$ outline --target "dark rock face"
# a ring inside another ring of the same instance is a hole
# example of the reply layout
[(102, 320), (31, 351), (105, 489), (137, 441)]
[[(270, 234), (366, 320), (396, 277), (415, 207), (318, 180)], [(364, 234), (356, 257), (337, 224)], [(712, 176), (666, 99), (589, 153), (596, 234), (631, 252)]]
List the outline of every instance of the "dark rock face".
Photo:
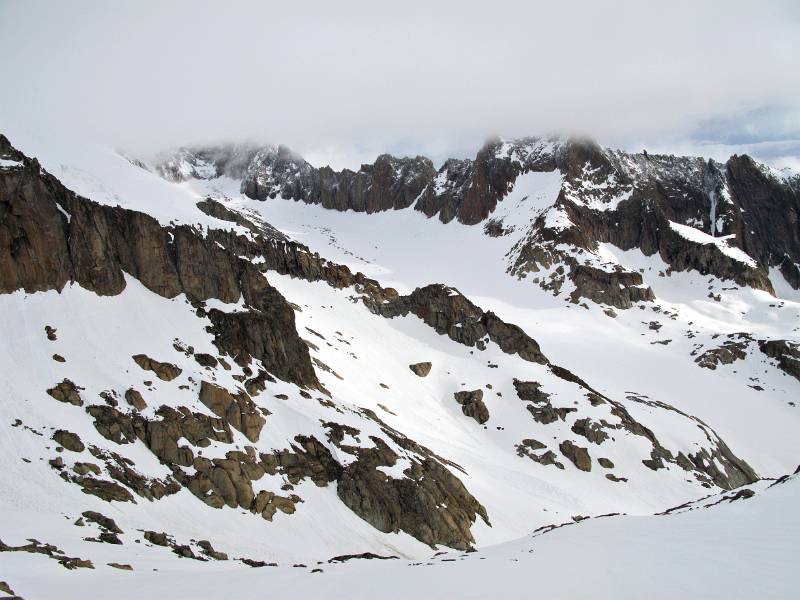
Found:
[[(559, 244), (592, 253), (600, 242), (610, 243), (624, 250), (639, 248), (646, 255), (658, 254), (675, 271), (689, 269), (731, 280), (741, 285), (773, 291), (766, 272), (769, 266), (779, 267), (792, 287), (798, 287), (797, 261), (800, 256), (800, 228), (797, 224), (800, 199), (797, 186), (770, 175), (750, 158), (733, 156), (725, 165), (697, 158), (636, 154), (605, 150), (590, 141), (570, 140), (556, 155), (557, 166), (566, 177), (561, 193), (552, 210), (562, 215), (568, 225), (560, 229), (547, 227), (544, 215), (538, 219), (526, 238), (517, 249), (518, 256), (511, 272), (520, 275), (563, 262), (569, 267), (568, 277), (578, 285), (573, 298), (584, 297), (625, 309), (633, 302), (651, 299), (651, 291), (640, 288), (636, 273), (617, 273), (609, 275), (577, 269), (591, 265), (578, 263), (573, 256), (558, 249)], [(702, 244), (685, 239), (670, 224), (691, 226), (716, 237), (732, 236), (727, 242), (752, 257), (757, 264), (753, 266), (730, 257), (713, 244)], [(619, 281), (609, 281), (608, 277), (623, 278)], [(626, 289), (620, 295), (618, 283)]]
[(547, 393), (541, 390), (541, 384), (538, 382), (528, 382), (515, 379), (512, 381), (518, 396), (521, 400), (533, 402), (549, 402), (550, 395)]
[(480, 389), (469, 391), (461, 391), (454, 393), (455, 400), (462, 406), (462, 411), (464, 415), (472, 418), (480, 424), (487, 422), (490, 416), (488, 409), (483, 401), (483, 391)]
[(725, 335), (725, 339), (717, 346), (699, 352), (700, 348), (695, 349), (692, 354), (697, 356), (694, 361), (701, 367), (715, 370), (719, 364), (727, 365), (739, 360), (746, 360), (749, 350), (756, 348), (765, 355), (775, 360), (777, 368), (800, 381), (800, 344), (787, 340), (758, 340), (748, 333), (739, 332)]
[(786, 340), (770, 340), (768, 341), (759, 341), (759, 349), (766, 355), (776, 360), (780, 369), (786, 373), (794, 377), (800, 381), (800, 344)]
[(563, 455), (571, 461), (579, 470), (588, 472), (591, 471), (591, 459), (587, 449), (576, 445), (572, 441), (566, 440), (559, 445), (559, 449)]
[(57, 430), (53, 435), (52, 439), (64, 448), (73, 452), (82, 452), (85, 448), (85, 446), (77, 434), (64, 430)]
[[(326, 422), (331, 442), (345, 452), (356, 456), (356, 460), (344, 467), (335, 459), (326, 445), (313, 437), (297, 436), (291, 448), (258, 455), (249, 445), (244, 451), (230, 450), (223, 458), (207, 459), (196, 455), (190, 447), (177, 445), (178, 440), (185, 439), (193, 446), (204, 447), (210, 439), (230, 444), (233, 440), (227, 419), (236, 402), (228, 405), (225, 418), (215, 419), (183, 409), (177, 411), (163, 406), (156, 412), (161, 420), (148, 420), (137, 413), (125, 414), (110, 406), (91, 406), (86, 409), (95, 419), (95, 427), (106, 438), (117, 443), (129, 443), (136, 439), (143, 441), (152, 452), (172, 469), (176, 480), (212, 508), (239, 507), (272, 520), (277, 511), (292, 514), (301, 500), (298, 496), (283, 497), (267, 491), (255, 493), (251, 482), (269, 474), (281, 473), (293, 486), (307, 477), (321, 488), (337, 480), (337, 492), (341, 500), (358, 515), (382, 531), (404, 531), (431, 545), (439, 544), (465, 549), (474, 542), (469, 529), (478, 514), (488, 522), (485, 510), (448, 469), (449, 463), (383, 424), (384, 433), (414, 458), (401, 479), (390, 477), (377, 468), (394, 466), (400, 457), (381, 438), (373, 437), (374, 449), (343, 445), (345, 429), (350, 435), (358, 435), (357, 429)], [(181, 467), (194, 467), (195, 474), (189, 476)], [(377, 421), (377, 416), (368, 412), (367, 417)]]
[(570, 407), (553, 407), (550, 401), (550, 394), (546, 393), (541, 390), (541, 384), (537, 382), (528, 382), (514, 379), (513, 384), (519, 398), (524, 401), (529, 402), (526, 407), (537, 422), (547, 425), (555, 422), (559, 420), (564, 421), (567, 415), (571, 412), (575, 412), (577, 409)]
[(571, 429), (573, 433), (580, 435), (592, 443), (601, 444), (608, 439), (608, 435), (600, 423), (595, 422), (588, 418), (584, 418), (576, 420)]
[[(599, 422), (586, 418), (576, 420), (571, 428), (573, 432), (584, 437), (590, 442), (600, 445), (610, 437), (609, 431), (622, 430), (646, 438), (651, 445), (650, 456), (641, 462), (653, 471), (665, 467), (665, 462), (676, 464), (689, 471), (704, 485), (709, 487), (713, 484), (727, 490), (757, 481), (759, 477), (748, 464), (736, 456), (710, 427), (701, 421), (667, 404), (634, 396), (627, 396), (628, 401), (639, 402), (658, 409), (673, 411), (694, 422), (703, 430), (711, 445), (709, 450), (704, 448), (693, 454), (674, 453), (662, 445), (652, 430), (633, 418), (623, 404), (601, 394), (582, 379), (570, 371), (557, 365), (550, 364), (549, 368), (555, 376), (581, 386), (586, 392), (586, 398), (592, 405), (607, 404), (611, 405), (611, 414), (618, 419), (617, 423), (610, 423), (603, 419)], [(527, 409), (539, 423), (547, 424), (566, 419), (567, 414), (578, 410), (572, 407), (553, 407), (548, 394), (542, 392), (537, 382), (526, 382), (515, 379), (513, 383), (520, 399), (528, 402)], [(561, 454), (567, 457), (581, 470), (591, 470), (591, 460), (587, 450), (566, 439), (559, 447)], [(517, 446), (518, 454), (527, 456), (544, 464), (555, 464), (555, 456), (551, 457), (547, 453), (538, 455), (533, 447), (522, 444)], [(719, 469), (716, 463), (724, 468)]]
[(128, 404), (136, 409), (140, 411), (145, 409), (147, 405), (142, 396), (140, 392), (130, 387), (125, 393), (125, 398)]
[[(208, 316), (212, 322), (215, 342), (220, 352), (231, 356), (239, 365), (246, 366), (252, 358), (262, 362), (272, 374), (281, 379), (303, 386), (317, 387), (319, 384), (306, 346), (297, 333), (294, 323), (294, 312), (284, 299), (282, 303), (265, 303), (263, 310), (228, 313), (215, 309), (209, 311)], [(269, 295), (283, 299), (276, 290), (270, 288)]]
[(440, 284), (433, 284), (422, 288), (417, 288), (409, 295), (385, 299), (389, 301), (378, 302), (364, 299), (371, 311), (389, 318), (414, 314), (440, 334), (445, 334), (455, 341), (468, 346), (474, 346), (483, 349), (487, 340), (494, 342), (506, 353), (517, 354), (525, 360), (545, 364), (547, 360), (541, 352), (538, 344), (516, 325), (506, 323), (490, 311), (484, 312), (456, 290)]
[(232, 394), (223, 388), (202, 380), (199, 400), (216, 415), (226, 421), (235, 429), (239, 430), (252, 442), (258, 441), (262, 429), (266, 421), (257, 410), (249, 395), (243, 391), (236, 394)]
[(337, 487), (339, 498), (353, 511), (380, 531), (391, 532), (405, 531), (419, 540), (432, 546), (439, 544), (459, 549), (468, 549), (474, 540), (469, 528), (479, 514), (488, 523), (485, 509), (466, 489), (460, 481), (430, 451), (395, 433), (392, 440), (422, 456), (413, 460), (401, 479), (388, 476), (376, 467), (383, 466), (394, 466), (399, 457), (379, 438), (371, 438), (376, 445), (373, 449), (352, 449), (359, 459), (344, 468)]
[(704, 368), (715, 370), (719, 364), (730, 364), (736, 361), (745, 359), (747, 355), (746, 351), (750, 340), (746, 339), (742, 341), (726, 340), (723, 344), (716, 348), (712, 348), (705, 351), (695, 358), (695, 363)]
[[(293, 309), (252, 264), (237, 257), (238, 248), (222, 249), (216, 242), (227, 235), (205, 236), (187, 226), (163, 227), (151, 216), (121, 208), (101, 205), (71, 193), (55, 178), (41, 169), (37, 161), (26, 157), (14, 149), (5, 137), (0, 136), (0, 153), (22, 162), (24, 167), (0, 172), (0, 294), (22, 289), (29, 292), (62, 289), (69, 281), (102, 295), (117, 295), (125, 288), (124, 272), (136, 278), (151, 291), (170, 299), (183, 292), (192, 300), (203, 301), (214, 297), (227, 303), (237, 302), (242, 295), (251, 310), (228, 317), (218, 311), (215, 323), (232, 326), (218, 343), (232, 356), (249, 356), (275, 364), (265, 364), (265, 368), (279, 377), (300, 385), (313, 386), (319, 385), (306, 346), (296, 332)], [(162, 375), (170, 377), (175, 373), (160, 368), (164, 364), (149, 360), (144, 368), (159, 367)]]
[(554, 140), (542, 140), (533, 137), (504, 143), (499, 140), (490, 140), (479, 151), (474, 160), (447, 160), (439, 171), (437, 179), (430, 184), (414, 207), (428, 216), (437, 215), (442, 222), (447, 223), (454, 219), (466, 224), (476, 224), (486, 219), (496, 206), (511, 190), (518, 176), (529, 171), (552, 171), (555, 167), (552, 149)]
[(792, 186), (765, 173), (748, 155), (732, 157), (726, 164), (726, 174), (733, 202), (737, 207), (736, 217), (726, 230), (736, 233), (741, 240), (741, 247), (762, 266), (776, 266), (794, 289), (800, 288), (800, 233), (800, 185), (796, 178)]
[(593, 302), (605, 304), (620, 308), (629, 308), (635, 303), (655, 300), (655, 296), (651, 288), (643, 285), (643, 279), (640, 273), (621, 270), (607, 271), (587, 265), (576, 265), (570, 271), (570, 277), (576, 288), (571, 294), (571, 300), (576, 303), (582, 298), (587, 298)]
[(537, 454), (537, 452), (546, 448), (546, 445), (534, 439), (523, 439), (516, 447), (517, 455), (521, 457), (527, 457), (544, 466), (552, 465), (559, 469), (564, 470), (564, 465), (558, 461), (555, 453), (549, 449), (546, 452)]
[(81, 389), (68, 379), (64, 379), (63, 381), (52, 388), (48, 389), (47, 393), (58, 401), (71, 404), (75, 406), (82, 406), (83, 402), (79, 390)]
[(143, 354), (137, 354), (132, 357), (135, 362), (144, 370), (151, 371), (160, 379), (166, 381), (171, 381), (180, 375), (181, 369), (174, 365), (169, 363), (157, 361)]
[[(573, 299), (586, 298), (620, 308), (652, 299), (652, 291), (642, 285), (638, 273), (622, 271), (605, 272), (556, 248), (560, 244), (594, 253), (599, 242), (609, 242), (623, 249), (640, 248), (647, 256), (657, 252), (675, 270), (692, 269), (735, 281), (739, 284), (772, 291), (765, 269), (776, 265), (794, 288), (800, 287), (800, 233), (800, 184), (777, 178), (747, 156), (735, 156), (723, 164), (698, 158), (628, 153), (604, 149), (590, 140), (525, 138), (511, 141), (489, 140), (472, 160), (448, 160), (436, 173), (428, 159), (380, 156), (373, 165), (363, 165), (358, 172), (314, 168), (286, 147), (242, 148), (236, 154), (230, 148), (200, 149), (178, 157), (186, 176), (167, 166), (160, 172), (172, 180), (187, 176), (204, 178), (217, 174), (242, 177), (242, 191), (251, 198), (266, 199), (279, 195), (332, 209), (371, 212), (410, 207), (448, 223), (454, 219), (466, 224), (484, 223), (523, 173), (560, 171), (565, 179), (554, 207), (571, 225), (564, 230), (548, 228), (543, 214), (519, 246), (512, 274), (521, 275), (560, 262), (569, 270), (564, 274), (577, 284)], [(716, 236), (734, 235), (732, 243), (757, 261), (757, 268), (732, 259), (712, 244), (698, 244), (684, 239), (669, 226), (670, 222), (691, 225)], [(224, 207), (208, 205), (206, 209), (219, 218), (237, 221)], [(499, 221), (487, 221), (487, 235), (503, 235), (507, 232)], [(203, 173), (196, 172), (195, 164), (207, 165)]]
[(405, 208), (411, 205), (436, 175), (431, 160), (422, 157), (410, 158), (396, 158), (389, 155), (380, 155), (373, 165), (362, 165), (358, 172), (347, 170), (336, 172), (328, 167), (316, 169), (286, 147), (281, 146), (277, 148), (266, 148), (258, 152), (253, 159), (242, 182), (241, 191), (249, 197), (262, 200), (280, 195), (284, 197), (343, 211), (348, 210), (371, 213), (384, 210)]

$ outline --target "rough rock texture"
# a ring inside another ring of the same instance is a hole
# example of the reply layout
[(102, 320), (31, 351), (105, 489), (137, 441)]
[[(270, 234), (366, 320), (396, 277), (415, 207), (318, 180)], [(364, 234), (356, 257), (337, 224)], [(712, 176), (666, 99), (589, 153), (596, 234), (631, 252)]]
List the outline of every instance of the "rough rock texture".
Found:
[(585, 438), (590, 442), (599, 445), (609, 438), (608, 434), (600, 423), (594, 421), (588, 418), (585, 418), (576, 420), (571, 429), (573, 433), (580, 435)]
[[(250, 309), (230, 316), (212, 310), (212, 319), (223, 337), (217, 344), (232, 356), (250, 356), (263, 361), (266, 369), (280, 378), (301, 385), (314, 386), (319, 385), (305, 344), (296, 332), (292, 307), (252, 264), (239, 258), (238, 247), (222, 247), (217, 241), (233, 234), (229, 232), (206, 236), (186, 225), (164, 227), (149, 215), (116, 207), (101, 205), (76, 195), (67, 189), (54, 177), (43, 170), (35, 159), (29, 159), (13, 148), (5, 137), (0, 136), (0, 153), (22, 163), (24, 167), (0, 172), (0, 294), (22, 289), (28, 292), (62, 289), (69, 281), (102, 295), (117, 295), (125, 288), (124, 272), (131, 275), (153, 292), (170, 299), (184, 292), (190, 300), (200, 301), (215, 298), (227, 303), (237, 302), (242, 296)], [(161, 369), (162, 375), (169, 377), (175, 372)]]
[(199, 396), (199, 400), (217, 416), (224, 419), (235, 429), (239, 430), (252, 442), (258, 441), (261, 430), (266, 422), (257, 409), (248, 394), (242, 391), (234, 394), (217, 385), (202, 380)]
[[(583, 380), (565, 368), (550, 363), (549, 368), (555, 376), (585, 388), (587, 401), (593, 405), (606, 404), (611, 405), (611, 414), (618, 420), (614, 424), (603, 419), (599, 422), (587, 418), (575, 420), (571, 431), (600, 446), (616, 430), (625, 430), (631, 434), (644, 437), (651, 445), (650, 456), (641, 462), (653, 471), (665, 467), (665, 462), (673, 463), (690, 472), (705, 486), (716, 485), (724, 489), (732, 489), (758, 480), (758, 476), (748, 464), (733, 454), (721, 438), (704, 422), (667, 404), (631, 395), (626, 398), (630, 401), (642, 403), (656, 409), (673, 411), (695, 422), (704, 432), (710, 444), (710, 449), (703, 448), (694, 453), (672, 452), (663, 445), (651, 430), (633, 418), (623, 404), (600, 394)], [(538, 382), (526, 382), (515, 379), (513, 383), (519, 397), (529, 403), (526, 407), (538, 422), (545, 424), (566, 420), (566, 415), (578, 409), (553, 407), (548, 394), (541, 392)], [(579, 469), (587, 471), (591, 469), (591, 460), (587, 450), (566, 439), (559, 447), (560, 453), (570, 459)], [(540, 448), (522, 443), (517, 446), (518, 455), (527, 456), (544, 464), (555, 464), (555, 455), (549, 457), (549, 451), (543, 454), (535, 454)]]
[[(512, 269), (513, 274), (523, 275), (563, 263), (569, 271), (554, 275), (556, 280), (542, 283), (543, 287), (557, 289), (568, 276), (578, 288), (572, 295), (573, 300), (584, 297), (620, 308), (628, 308), (632, 302), (651, 299), (652, 292), (642, 286), (638, 274), (597, 268), (595, 260), (579, 261), (580, 256), (592, 256), (600, 242), (610, 243), (624, 250), (638, 248), (646, 255), (658, 254), (675, 271), (690, 269), (732, 280), (741, 285), (773, 291), (766, 272), (769, 266), (778, 267), (793, 287), (800, 287), (800, 229), (797, 225), (800, 197), (797, 186), (774, 175), (748, 157), (734, 156), (725, 164), (695, 158), (629, 153), (606, 150), (587, 140), (569, 140), (554, 154), (555, 164), (566, 177), (559, 196), (550, 212), (561, 216), (558, 227), (548, 226), (546, 214), (539, 217), (525, 239), (517, 248), (517, 257)], [(669, 223), (691, 226), (715, 237), (730, 236), (726, 243), (742, 250), (755, 260), (756, 267), (730, 257), (713, 244), (702, 244), (683, 238)]]
[(518, 396), (521, 400), (539, 403), (548, 403), (551, 395), (541, 390), (541, 384), (538, 382), (528, 382), (513, 378), (513, 384)]
[[(699, 346), (692, 352), (696, 363), (701, 367), (715, 370), (719, 364), (727, 365), (747, 358), (748, 352), (757, 349), (768, 357), (774, 359), (778, 368), (788, 375), (800, 380), (800, 344), (789, 340), (758, 340), (748, 333), (739, 332), (725, 335), (723, 341), (716, 347), (706, 348)], [(715, 334), (714, 339), (721, 337)]]
[(562, 454), (572, 462), (579, 470), (588, 472), (591, 471), (591, 459), (587, 449), (576, 445), (572, 442), (568, 440), (560, 442), (559, 449)]
[[(546, 214), (540, 217), (519, 247), (511, 272), (520, 276), (560, 261), (567, 267), (556, 279), (570, 278), (577, 286), (572, 299), (586, 298), (622, 309), (652, 298), (652, 291), (641, 283), (639, 273), (602, 269), (556, 247), (561, 244), (579, 251), (596, 252), (598, 242), (609, 242), (623, 249), (638, 247), (648, 256), (657, 252), (675, 270), (694, 269), (761, 289), (772, 290), (765, 269), (776, 265), (794, 288), (800, 287), (799, 185), (775, 175), (746, 156), (734, 156), (724, 164), (698, 158), (629, 153), (605, 149), (587, 139), (524, 138), (510, 141), (490, 139), (472, 160), (447, 160), (437, 173), (424, 157), (400, 159), (385, 155), (356, 172), (314, 168), (286, 147), (181, 150), (161, 172), (171, 179), (204, 178), (223, 173), (242, 178), (242, 191), (252, 198), (284, 197), (322, 205), (330, 209), (372, 212), (411, 206), (429, 216), (437, 216), (445, 223), (455, 219), (467, 224), (486, 222), (489, 236), (509, 233), (498, 220), (487, 221), (499, 202), (512, 190), (518, 177), (526, 173), (559, 170), (565, 179), (552, 211), (562, 215), (570, 227), (556, 229), (546, 225)], [(690, 242), (671, 229), (668, 222), (691, 225), (717, 236), (733, 235), (733, 244), (755, 259), (757, 268), (731, 259), (713, 245)], [(217, 207), (207, 207), (219, 218), (237, 219)], [(542, 282), (543, 287), (559, 288), (559, 282)]]
[(544, 140), (532, 138), (525, 138), (506, 144), (497, 139), (489, 140), (479, 151), (474, 160), (447, 160), (439, 171), (437, 179), (428, 186), (416, 204), (416, 208), (429, 216), (437, 215), (442, 222), (446, 223), (454, 219), (466, 224), (476, 224), (487, 218), (501, 200), (512, 188), (517, 177), (524, 172), (552, 170), (555, 166), (551, 150), (554, 140)]
[(382, 532), (405, 531), (425, 543), (432, 545), (440, 544), (459, 549), (468, 549), (474, 540), (469, 528), (478, 514), (488, 523), (485, 509), (469, 493), (463, 485), (438, 459), (431, 455), (413, 461), (402, 479), (395, 479), (378, 470), (378, 466), (393, 466), (399, 457), (378, 438), (372, 438), (377, 447), (370, 449), (355, 449), (358, 460), (346, 466), (338, 483), (337, 492), (341, 500), (362, 518)]
[(794, 377), (800, 381), (800, 344), (786, 340), (763, 340), (758, 342), (759, 348), (764, 354), (776, 360), (780, 369), (786, 373)]
[(53, 433), (52, 439), (67, 450), (74, 452), (84, 452), (85, 446), (80, 438), (77, 434), (61, 429)]
[(523, 457), (527, 457), (545, 466), (551, 465), (563, 471), (564, 465), (557, 460), (557, 456), (553, 451), (549, 450), (539, 454), (537, 452), (546, 448), (546, 445), (534, 439), (523, 439), (519, 444), (515, 446), (518, 456)]
[(317, 169), (313, 167), (285, 146), (263, 148), (255, 155), (242, 181), (241, 191), (249, 197), (262, 200), (280, 195), (285, 198), (321, 205), (327, 208), (370, 213), (383, 210), (405, 208), (411, 205), (435, 176), (435, 170), (430, 160), (422, 157), (410, 158), (396, 158), (386, 154), (379, 156), (372, 165), (362, 165), (358, 172), (347, 170), (336, 172), (328, 167)]
[(71, 381), (65, 378), (63, 381), (52, 388), (46, 390), (49, 395), (61, 402), (68, 403), (77, 406), (83, 406), (83, 401), (80, 395), (80, 388)]
[(488, 340), (494, 342), (506, 353), (517, 354), (525, 360), (544, 364), (548, 361), (541, 352), (538, 344), (516, 325), (506, 323), (490, 311), (485, 312), (471, 302), (457, 290), (440, 284), (434, 284), (415, 289), (410, 295), (387, 299), (381, 303), (365, 299), (371, 311), (389, 318), (414, 314), (440, 334), (445, 334), (455, 341), (468, 346), (475, 346), (482, 350)]
[(145, 409), (147, 405), (142, 396), (140, 392), (130, 387), (125, 393), (125, 399), (128, 404), (136, 409), (140, 411)]
[(410, 370), (420, 377), (426, 377), (430, 372), (432, 367), (432, 363), (428, 362), (422, 362), (409, 365)]
[(487, 422), (490, 416), (488, 409), (483, 401), (483, 391), (480, 389), (469, 391), (461, 391), (454, 393), (455, 400), (462, 406), (462, 411), (464, 415), (472, 418), (480, 424)]
[(166, 381), (171, 381), (181, 374), (181, 369), (174, 365), (169, 363), (157, 361), (143, 354), (137, 354), (132, 357), (135, 362), (144, 370), (151, 371), (160, 379)]

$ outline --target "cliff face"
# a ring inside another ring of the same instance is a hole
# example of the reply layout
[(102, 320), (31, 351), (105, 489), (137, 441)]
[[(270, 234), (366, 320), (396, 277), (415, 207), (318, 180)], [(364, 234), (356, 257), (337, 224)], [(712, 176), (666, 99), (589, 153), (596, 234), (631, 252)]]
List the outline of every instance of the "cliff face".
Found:
[[(212, 418), (183, 406), (159, 406), (150, 418), (139, 413), (149, 408), (141, 393), (132, 387), (123, 394), (132, 411), (119, 410), (116, 392), (102, 392), (100, 405), (82, 397), (83, 388), (67, 379), (47, 391), (55, 400), (86, 409), (98, 433), (113, 445), (104, 451), (92, 446), (93, 455), (118, 457), (119, 447), (140, 440), (173, 474), (165, 480), (150, 480), (133, 470), (133, 460), (120, 458), (108, 469), (112, 482), (86, 475), (84, 467), (66, 470), (63, 461), (52, 462), (62, 479), (103, 500), (136, 502), (131, 492), (152, 501), (186, 488), (211, 508), (240, 507), (271, 521), (277, 510), (291, 515), (302, 497), (254, 490), (251, 482), (279, 472), (295, 483), (311, 477), (319, 488), (338, 480), (340, 500), (360, 517), (385, 533), (405, 531), (426, 544), (468, 549), (474, 541), (469, 528), (478, 516), (488, 523), (486, 511), (447, 468), (447, 461), (380, 422), (372, 412), (359, 416), (365, 427), (376, 422), (386, 438), (405, 450), (403, 460), (413, 459), (406, 474), (390, 479), (379, 468), (394, 466), (401, 457), (378, 437), (376, 451), (341, 449), (358, 457), (345, 467), (332, 457), (330, 450), (316, 439), (297, 435), (291, 448), (275, 453), (247, 444), (244, 452), (226, 448), (235, 441), (231, 428), (240, 431), (251, 445), (258, 443), (269, 411), (252, 400), (275, 377), (299, 387), (302, 398), (311, 398), (308, 388), (331, 396), (318, 380), (306, 343), (297, 332), (294, 307), (275, 289), (252, 259), (260, 257), (260, 267), (312, 281), (324, 281), (336, 289), (356, 285), (379, 298), (386, 293), (375, 281), (318, 257), (265, 224), (258, 225), (210, 199), (198, 203), (203, 212), (243, 226), (251, 235), (220, 229), (203, 232), (186, 225), (165, 227), (145, 213), (99, 204), (75, 194), (0, 136), (0, 158), (15, 165), (0, 170), (0, 293), (61, 290), (71, 282), (102, 296), (117, 296), (126, 289), (126, 274), (138, 279), (150, 292), (169, 299), (184, 293), (200, 318), (209, 318), (208, 331), (221, 357), (197, 353), (176, 339), (173, 349), (194, 358), (200, 366), (178, 390), (190, 390), (200, 377), (213, 377), (217, 367), (232, 370), (224, 357), (232, 359), (243, 372), (233, 378), (243, 385), (234, 393), (202, 379), (198, 400), (219, 418)], [(179, 367), (139, 353), (133, 361), (165, 381), (172, 381), (184, 373)], [(225, 458), (205, 459), (200, 453), (212, 443), (224, 446)], [(205, 302), (212, 299), (244, 306), (231, 312), (206, 307)], [(330, 400), (326, 401), (334, 414), (343, 412)], [(78, 437), (74, 447), (85, 447)], [(91, 473), (102, 473), (93, 463)], [(253, 378), (253, 360), (259, 372)], [(47, 335), (56, 340), (54, 328)], [(191, 475), (181, 467), (195, 469)]]
[(328, 167), (316, 169), (286, 147), (263, 149), (255, 155), (242, 181), (242, 192), (249, 197), (262, 200), (280, 195), (286, 198), (324, 206), (331, 209), (372, 213), (386, 210), (407, 208), (413, 203), (436, 174), (430, 159), (421, 157), (411, 158), (396, 158), (386, 154), (378, 157), (374, 164), (362, 166), (358, 172), (347, 170), (336, 172)]
[(292, 307), (254, 266), (188, 226), (164, 227), (145, 213), (97, 204), (68, 190), (53, 176), (42, 170), (36, 159), (30, 159), (13, 149), (5, 137), (0, 137), (0, 154), (19, 162), (19, 167), (4, 170), (0, 176), (0, 294), (20, 289), (30, 292), (62, 289), (70, 281), (101, 295), (117, 295), (125, 289), (125, 273), (134, 277), (154, 293), (170, 299), (184, 292), (190, 301), (220, 300), (226, 303), (237, 303), (241, 297), (250, 310), (236, 315), (249, 334), (237, 343), (224, 338), (225, 347), (232, 355), (253, 356), (262, 361), (267, 370), (282, 379), (305, 386), (319, 385), (306, 346), (296, 332)]
[[(446, 223), (454, 220), (471, 226), (482, 222), (488, 235), (507, 235), (502, 220), (494, 216), (499, 203), (514, 191), (520, 177), (530, 173), (559, 172), (562, 178), (561, 190), (517, 242), (510, 258), (510, 272), (517, 276), (546, 271), (556, 263), (563, 265), (562, 273), (537, 276), (547, 289), (559, 290), (568, 279), (578, 288), (572, 297), (599, 301), (598, 289), (610, 305), (623, 309), (638, 301), (652, 299), (652, 292), (633, 289), (641, 284), (636, 275), (616, 267), (602, 275), (596, 256), (599, 243), (610, 243), (624, 250), (638, 248), (646, 255), (658, 254), (673, 271), (692, 270), (734, 281), (741, 285), (772, 291), (768, 269), (776, 266), (793, 288), (800, 287), (800, 229), (797, 218), (800, 207), (800, 182), (775, 174), (746, 156), (734, 156), (724, 164), (698, 158), (630, 153), (605, 149), (586, 139), (526, 138), (511, 141), (489, 140), (472, 160), (447, 160), (437, 172), (429, 159), (380, 156), (374, 164), (363, 165), (358, 172), (314, 167), (284, 146), (257, 150), (184, 151), (156, 168), (164, 173), (166, 163), (184, 174), (198, 171), (241, 177), (241, 191), (250, 198), (265, 200), (279, 196), (342, 211), (374, 212), (412, 208)], [(617, 293), (618, 286), (605, 283), (620, 278), (626, 291)], [(243, 157), (250, 158), (247, 168), (241, 168)]]

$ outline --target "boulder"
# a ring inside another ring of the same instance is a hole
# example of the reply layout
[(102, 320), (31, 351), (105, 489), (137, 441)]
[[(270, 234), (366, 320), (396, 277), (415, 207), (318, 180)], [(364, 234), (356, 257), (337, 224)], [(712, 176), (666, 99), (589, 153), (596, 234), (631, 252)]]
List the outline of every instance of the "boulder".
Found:
[(422, 362), (409, 365), (410, 370), (418, 376), (421, 377), (426, 377), (430, 373), (432, 366), (432, 362)]
[(140, 392), (130, 387), (125, 393), (125, 398), (128, 404), (140, 411), (144, 410), (147, 406)]
[(566, 440), (559, 445), (560, 452), (573, 463), (579, 470), (588, 472), (591, 471), (591, 459), (587, 449), (576, 445), (572, 441)]
[(154, 372), (159, 379), (166, 381), (172, 381), (181, 374), (182, 370), (178, 367), (170, 363), (156, 361), (144, 354), (138, 354), (131, 357), (142, 369)]
[(85, 448), (85, 446), (77, 434), (64, 430), (57, 430), (51, 438), (66, 449), (75, 452), (82, 452)]
[(462, 391), (454, 393), (455, 400), (462, 405), (462, 411), (464, 415), (472, 418), (480, 424), (487, 422), (490, 416), (488, 409), (483, 401), (483, 391), (480, 389), (469, 391)]
[(80, 388), (68, 379), (64, 379), (63, 381), (52, 388), (46, 390), (49, 395), (59, 401), (77, 406), (83, 406), (83, 401), (79, 392)]

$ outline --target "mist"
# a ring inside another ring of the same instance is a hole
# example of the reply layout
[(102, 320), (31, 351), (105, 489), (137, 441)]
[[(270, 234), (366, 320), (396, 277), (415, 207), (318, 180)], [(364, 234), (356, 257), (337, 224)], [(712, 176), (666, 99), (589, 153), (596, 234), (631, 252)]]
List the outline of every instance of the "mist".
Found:
[(631, 147), (650, 144), (734, 143), (755, 124), (770, 135), (751, 135), (747, 143), (800, 140), (800, 9), (795, 2), (436, 2), (296, 2), (290, 3), (234, 2), (5, 2), (0, 3), (0, 130), (29, 127), (95, 138), (114, 145), (145, 151), (185, 144), (251, 140), (285, 143), (323, 162), (355, 162), (383, 151), (426, 154), (436, 157), (469, 154), (489, 135), (517, 136), (556, 133), (589, 135), (608, 145)]

